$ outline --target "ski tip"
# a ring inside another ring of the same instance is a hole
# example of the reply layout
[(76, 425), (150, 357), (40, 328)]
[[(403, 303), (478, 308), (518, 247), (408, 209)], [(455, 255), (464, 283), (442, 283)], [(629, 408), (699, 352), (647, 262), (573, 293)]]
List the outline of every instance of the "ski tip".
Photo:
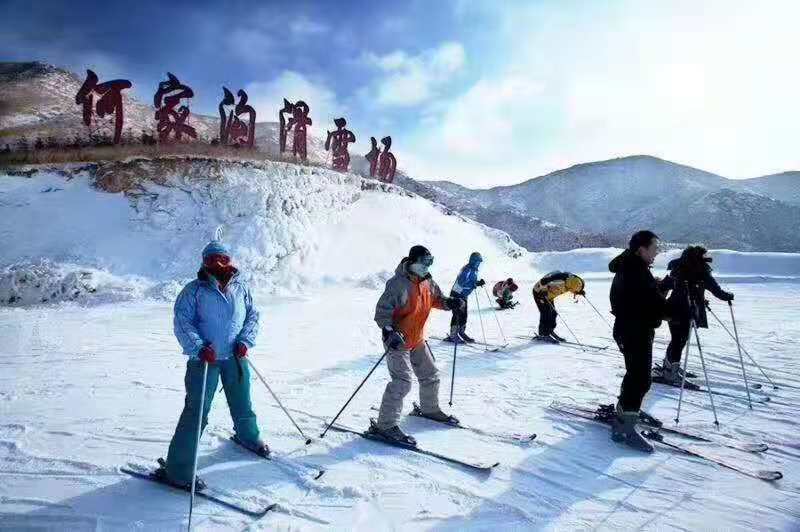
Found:
[(326, 470), (322, 469), (321, 468), (315, 476), (314, 475), (314, 480), (318, 480), (325, 474)]
[(311, 438), (307, 438), (305, 442), (305, 445), (310, 445), (312, 443), (312, 439)]
[(759, 478), (763, 480), (770, 481), (775, 481), (779, 480), (783, 478), (782, 472), (778, 471), (763, 470), (759, 470), (757, 473)]

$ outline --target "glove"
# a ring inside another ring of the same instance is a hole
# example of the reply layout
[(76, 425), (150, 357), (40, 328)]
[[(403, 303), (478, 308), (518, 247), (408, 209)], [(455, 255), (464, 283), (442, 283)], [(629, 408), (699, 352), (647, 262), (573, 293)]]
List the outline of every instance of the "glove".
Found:
[(399, 331), (394, 330), (392, 327), (385, 327), (382, 331), (384, 343), (392, 350), (397, 350), (405, 345), (405, 338), (403, 334)]
[(477, 281), (476, 284), (477, 287), (481, 287), (485, 285), (485, 281), (482, 279), (481, 279)]
[(236, 346), (235, 347), (235, 355), (238, 359), (242, 359), (246, 357), (247, 357), (247, 353), (248, 349), (247, 345), (242, 342), (237, 342)]
[(734, 300), (734, 294), (729, 292), (727, 292), (723, 295), (725, 296), (722, 298), (723, 301), (730, 302)]
[(199, 359), (209, 364), (214, 364), (216, 361), (216, 353), (211, 345), (206, 345), (199, 351), (198, 356)]

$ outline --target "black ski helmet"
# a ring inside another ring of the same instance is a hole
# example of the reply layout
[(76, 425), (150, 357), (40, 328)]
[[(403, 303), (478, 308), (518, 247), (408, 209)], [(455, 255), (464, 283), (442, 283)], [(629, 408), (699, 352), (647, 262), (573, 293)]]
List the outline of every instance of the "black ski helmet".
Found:
[(479, 252), (475, 251), (476, 252), (472, 252), (469, 258), (469, 264), (475, 265), (479, 264), (484, 260)]
[(432, 258), (432, 254), (425, 246), (419, 245), (415, 245), (409, 250), (408, 257), (408, 261), (412, 264), (418, 262), (422, 258), (427, 256)]

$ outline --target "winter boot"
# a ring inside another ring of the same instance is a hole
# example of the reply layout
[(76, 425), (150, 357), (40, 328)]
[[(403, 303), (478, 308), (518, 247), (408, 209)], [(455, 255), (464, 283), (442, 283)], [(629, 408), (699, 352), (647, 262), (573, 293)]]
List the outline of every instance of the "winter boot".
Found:
[[(186, 491), (191, 491), (191, 482), (186, 482), (184, 483), (175, 481), (167, 475), (166, 461), (162, 458), (158, 459), (159, 466), (152, 474), (152, 476), (155, 480)], [(199, 476), (195, 476), (195, 490), (199, 492), (207, 488), (206, 484)]]
[(665, 383), (679, 386), (682, 379), (682, 371), (680, 367), (680, 362), (671, 362), (665, 358), (662, 363), (661, 371), (662, 377)]
[(231, 437), (235, 442), (253, 452), (265, 458), (269, 458), (271, 452), (267, 444), (263, 440), (259, 440), (255, 442), (246, 442), (241, 440), (236, 436)]
[(560, 342), (564, 342), (567, 340), (554, 332), (551, 332), (550, 335), (553, 338), (557, 341)]
[(612, 420), (611, 437), (613, 441), (623, 443), (637, 450), (649, 453), (653, 452), (654, 448), (642, 435), (638, 433), (636, 425), (639, 420), (639, 411), (621, 411), (618, 404), (616, 410), (616, 415)]
[(455, 416), (447, 414), (440, 409), (430, 412), (425, 412), (421, 410), (419, 406), (415, 404), (413, 414), (422, 417), (435, 421), (451, 425), (459, 425), (459, 420)]
[(475, 339), (474, 339), (466, 334), (465, 329), (466, 328), (463, 328), (459, 329), (458, 334), (463, 341), (467, 343), (475, 343)]
[(416, 440), (411, 436), (406, 434), (396, 425), (392, 427), (385, 429), (380, 428), (373, 419), (367, 432), (370, 435), (376, 436), (389, 442), (409, 446), (416, 446), (417, 444)]
[(460, 337), (458, 327), (456, 326), (452, 326), (449, 335), (444, 338), (444, 342), (457, 343), (464, 343), (463, 339)]

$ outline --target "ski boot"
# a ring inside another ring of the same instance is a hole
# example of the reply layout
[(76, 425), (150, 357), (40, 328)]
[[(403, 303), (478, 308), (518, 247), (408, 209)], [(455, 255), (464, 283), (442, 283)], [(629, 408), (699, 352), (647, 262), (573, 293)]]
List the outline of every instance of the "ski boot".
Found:
[(406, 434), (396, 425), (386, 429), (383, 429), (378, 426), (375, 421), (371, 419), (369, 428), (367, 434), (377, 437), (391, 443), (394, 443), (407, 446), (416, 447), (417, 443), (415, 439), (411, 436)]
[[(167, 464), (163, 457), (158, 459), (159, 466), (151, 475), (155, 480), (179, 489), (191, 492), (191, 481), (183, 483), (172, 480), (167, 473)], [(198, 476), (195, 476), (195, 491), (203, 491), (207, 487), (205, 482)]]
[(461, 328), (458, 332), (458, 336), (466, 343), (475, 343), (475, 339), (467, 335), (464, 328)]
[(412, 415), (451, 425), (460, 425), (459, 420), (455, 416), (444, 413), (440, 408), (432, 412), (425, 412), (414, 402)]
[(259, 440), (255, 442), (246, 442), (241, 440), (235, 435), (230, 438), (235, 442), (249, 450), (265, 458), (269, 458), (271, 452), (267, 444), (263, 440)]
[(680, 365), (680, 361), (672, 363), (665, 357), (662, 363), (660, 368), (663, 374), (668, 371), (672, 371), (672, 366), (676, 366), (677, 369), (675, 369), (677, 377), (677, 382), (679, 383), (681, 379), (686, 378), (692, 379), (697, 377), (697, 375), (691, 372), (687, 372), (685, 373), (683, 369)]
[(638, 433), (636, 425), (639, 420), (639, 411), (622, 412), (617, 404), (616, 410), (616, 415), (611, 421), (611, 437), (613, 441), (623, 443), (632, 448), (643, 452), (652, 453), (654, 448), (642, 435)]
[(540, 341), (546, 343), (556, 344), (560, 343), (560, 342), (551, 336), (538, 335), (533, 338), (533, 340)]
[(458, 327), (451, 327), (450, 332), (443, 340), (443, 341), (451, 343), (464, 343), (464, 340), (460, 337)]
[(558, 342), (564, 342), (567, 340), (554, 332), (552, 332), (551, 331), (550, 336)]

